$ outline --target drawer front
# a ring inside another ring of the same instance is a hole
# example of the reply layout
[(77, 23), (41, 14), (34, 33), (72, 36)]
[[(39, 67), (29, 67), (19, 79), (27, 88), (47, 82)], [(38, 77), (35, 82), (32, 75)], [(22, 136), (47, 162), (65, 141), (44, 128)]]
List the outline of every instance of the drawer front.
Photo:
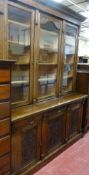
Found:
[(0, 137), (4, 136), (10, 133), (10, 120), (8, 119), (4, 119), (6, 120), (1, 120), (0, 123)]
[(7, 155), (0, 158), (0, 175), (7, 175), (10, 170), (10, 157), (11, 156)]
[(16, 131), (23, 129), (23, 127), (26, 127), (27, 130), (27, 126), (29, 128), (31, 128), (35, 126), (39, 124), (37, 123), (40, 123), (42, 115), (40, 114), (37, 115), (33, 115), (32, 118), (30, 115), (28, 118), (21, 120), (18, 121), (18, 120), (14, 122), (13, 121), (12, 127), (13, 129), (11, 130)]
[(6, 82), (10, 81), (10, 70), (6, 69), (3, 70), (2, 68), (0, 71), (0, 83)]
[(0, 119), (2, 119), (10, 116), (10, 106), (9, 102), (5, 103), (0, 103)]
[(66, 111), (66, 107), (58, 107), (60, 108), (53, 109), (48, 111), (44, 113), (44, 116), (50, 119), (51, 118), (53, 118), (57, 115), (61, 115)]
[(10, 97), (10, 85), (1, 85), (0, 88), (0, 100), (9, 99)]
[(10, 152), (10, 137), (5, 137), (7, 138), (0, 139), (0, 156), (1, 156), (9, 152)]

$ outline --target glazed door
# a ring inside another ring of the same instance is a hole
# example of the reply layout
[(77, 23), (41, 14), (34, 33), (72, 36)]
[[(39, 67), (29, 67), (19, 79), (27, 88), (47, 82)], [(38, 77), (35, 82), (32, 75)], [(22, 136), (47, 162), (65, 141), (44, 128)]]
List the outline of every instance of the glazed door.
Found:
[(8, 2), (10, 3), (8, 6), (8, 59), (15, 60), (16, 60), (16, 63), (12, 71), (12, 86), (11, 91), (12, 95), (12, 104), (16, 106), (21, 106), (30, 103), (32, 100), (32, 94), (31, 89), (32, 91), (32, 86), (33, 82), (31, 78), (32, 76), (33, 69), (32, 68), (33, 49), (33, 45), (34, 25), (34, 12), (31, 10), (21, 6)]
[(62, 95), (73, 92), (75, 89), (75, 84), (76, 78), (75, 80), (76, 75), (76, 71), (77, 57), (77, 51), (76, 47), (77, 49), (78, 35), (78, 28), (75, 26), (71, 25), (67, 23), (64, 23), (63, 40), (64, 49), (63, 52), (64, 53), (63, 56), (63, 62), (62, 77), (62, 85), (61, 89)]
[(65, 126), (66, 120), (66, 108), (64, 107), (62, 108), (60, 108), (49, 111), (48, 112), (44, 114), (44, 118), (42, 128), (42, 147), (41, 158), (44, 158), (47, 154), (51, 154), (50, 153), (59, 149), (60, 149), (60, 147), (65, 141), (65, 132), (66, 126), (65, 128), (66, 124)]
[(24, 168), (26, 166), (30, 166), (30, 167), (35, 164), (40, 160), (40, 153), (41, 135), (41, 115), (36, 115), (36, 118), (34, 115), (32, 119), (31, 116), (29, 118), (22, 121), (17, 122), (14, 124), (13, 125), (12, 145), (12, 160), (13, 166), (12, 164), (13, 170), (13, 172), (19, 172), (19, 170)]
[(38, 49), (37, 55), (35, 55), (35, 57), (37, 65), (37, 69), (35, 73), (36, 77), (36, 82), (35, 86), (37, 95), (36, 94), (36, 99), (41, 100), (45, 98), (49, 98), (58, 96), (58, 92), (59, 90), (57, 85), (60, 80), (60, 76), (56, 76), (59, 74), (59, 65), (58, 65), (60, 58), (60, 49), (61, 31), (61, 22), (58, 20), (54, 18), (47, 15), (45, 15), (41, 13), (40, 15), (39, 13), (39, 29), (38, 27), (39, 32), (39, 36), (37, 45)]

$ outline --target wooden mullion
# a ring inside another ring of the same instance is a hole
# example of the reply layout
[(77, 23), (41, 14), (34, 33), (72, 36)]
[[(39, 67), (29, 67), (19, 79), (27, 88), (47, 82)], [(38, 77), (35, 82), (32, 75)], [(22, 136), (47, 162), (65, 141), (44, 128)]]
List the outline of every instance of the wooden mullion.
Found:
[(29, 102), (32, 103), (33, 96), (33, 92), (32, 92), (34, 81), (33, 80), (34, 72), (33, 68), (34, 54), (34, 10), (31, 15), (32, 15), (31, 18), (31, 44), (30, 42), (31, 46), (31, 52), (30, 65), (30, 73), (29, 77), (30, 81), (29, 80), (30, 86), (29, 84), (30, 88), (30, 93), (29, 91), (30, 95), (29, 98)]
[(35, 16), (36, 16), (35, 19), (35, 33), (34, 48), (34, 82), (33, 97), (33, 102), (36, 102), (38, 95), (38, 81), (37, 83), (38, 79), (38, 76), (39, 68), (37, 63), (39, 62), (39, 41), (40, 33), (39, 35), (40, 29), (40, 14), (37, 10), (35, 13), (36, 13)]
[(58, 66), (57, 79), (57, 95), (59, 98), (61, 90), (60, 88), (62, 87), (60, 87), (61, 85), (61, 65), (62, 57), (61, 48), (62, 34), (62, 21), (60, 21), (60, 28), (58, 42)]

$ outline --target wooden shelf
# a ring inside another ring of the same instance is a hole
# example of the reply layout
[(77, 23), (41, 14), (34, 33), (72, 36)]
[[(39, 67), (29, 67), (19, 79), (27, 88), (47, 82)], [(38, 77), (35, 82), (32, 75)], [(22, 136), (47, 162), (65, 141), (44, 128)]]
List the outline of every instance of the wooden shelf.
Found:
[(39, 78), (38, 80), (39, 82), (44, 81), (52, 81), (50, 80), (54, 81), (57, 79), (55, 78)]
[(47, 51), (49, 53), (53, 53), (57, 54), (58, 52), (58, 50), (54, 49), (47, 47), (49, 48), (43, 47), (45, 48), (41, 47), (40, 46), (40, 50), (43, 51)]
[(41, 32), (46, 33), (50, 35), (57, 36), (59, 34), (56, 32), (50, 31), (45, 29), (44, 31), (44, 29), (40, 29)]
[(22, 63), (16, 62), (14, 66), (16, 65), (17, 67), (17, 65), (22, 66), (29, 66), (30, 65), (30, 61), (29, 63)]
[(14, 106), (18, 106), (19, 104), (20, 103), (24, 105), (25, 102), (26, 104), (27, 100), (22, 100), (24, 99), (18, 101), (12, 102), (13, 107)]
[(38, 97), (39, 101), (42, 101), (43, 98), (48, 99), (48, 98), (51, 99), (52, 97), (52, 100), (55, 96), (55, 93), (53, 92), (54, 93), (50, 92), (49, 94), (40, 96)]
[(30, 23), (29, 25), (15, 21), (9, 19), (8, 22), (9, 23), (15, 24), (23, 27), (29, 27), (30, 29)]
[(70, 56), (70, 57), (75, 55), (75, 53), (70, 53), (65, 55), (69, 56)]
[(53, 66), (57, 65), (57, 63), (38, 63), (39, 65), (50, 66), (52, 65)]
[(67, 43), (65, 41), (65, 46), (71, 47), (75, 48), (75, 46)]
[(12, 81), (11, 84), (14, 85), (18, 85), (25, 84), (29, 84), (29, 81), (23, 80), (18, 80), (16, 81)]
[(74, 77), (72, 76), (64, 76), (63, 79), (72, 79)]
[(19, 45), (21, 45), (25, 47), (30, 47), (30, 45), (25, 45), (24, 43), (11, 40), (8, 40), (8, 43)]
[(70, 63), (72, 62), (68, 63), (64, 63), (64, 65), (73, 65), (75, 63)]

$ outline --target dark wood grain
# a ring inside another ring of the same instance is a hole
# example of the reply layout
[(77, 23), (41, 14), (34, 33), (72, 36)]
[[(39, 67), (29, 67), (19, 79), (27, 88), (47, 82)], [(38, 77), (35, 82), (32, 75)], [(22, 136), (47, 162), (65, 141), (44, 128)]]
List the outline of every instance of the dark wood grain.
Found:
[(5, 102), (1, 103), (0, 104), (0, 119), (2, 119), (6, 118), (10, 116), (10, 103), (8, 102), (5, 103)]
[(3, 100), (11, 98), (10, 97), (10, 85), (6, 84), (8, 85), (0, 85), (0, 100)]
[(3, 70), (2, 68), (0, 71), (0, 83), (7, 82), (11, 81), (10, 80), (10, 70), (6, 69)]
[(0, 137), (4, 136), (8, 134), (10, 134), (10, 120), (8, 119), (4, 119), (6, 120), (0, 120)]
[[(10, 103), (11, 105), (10, 99), (11, 101), (10, 95), (11, 77), (11, 67), (14, 62), (13, 61), (1, 60), (0, 61), (0, 175), (10, 175), (11, 173), (11, 141), (11, 118)], [(1, 0), (0, 3), (2, 10), (6, 10), (4, 9), (3, 9), (6, 4), (6, 0), (4, 2)], [(5, 54), (5, 50), (2, 50), (2, 58), (4, 58)], [(0, 53), (0, 59), (1, 57), (1, 51)], [(2, 45), (4, 44), (2, 40)], [(0, 38), (1, 40), (1, 36)], [(3, 22), (4, 24), (4, 21)], [(3, 33), (2, 34), (3, 36)], [(5, 46), (6, 48), (6, 45)]]
[(6, 137), (1, 139), (0, 140), (0, 156), (4, 155), (5, 154), (10, 152), (10, 137)]
[(89, 64), (82, 63), (84, 64), (80, 63), (78, 65), (77, 76), (76, 81), (77, 79), (76, 84), (76, 90), (81, 93), (86, 94), (88, 94), (88, 101), (87, 114), (87, 118), (86, 119), (87, 123), (87, 127), (89, 127)]
[(7, 155), (0, 158), (0, 175), (4, 175), (8, 173), (10, 170), (10, 157), (7, 153)]

